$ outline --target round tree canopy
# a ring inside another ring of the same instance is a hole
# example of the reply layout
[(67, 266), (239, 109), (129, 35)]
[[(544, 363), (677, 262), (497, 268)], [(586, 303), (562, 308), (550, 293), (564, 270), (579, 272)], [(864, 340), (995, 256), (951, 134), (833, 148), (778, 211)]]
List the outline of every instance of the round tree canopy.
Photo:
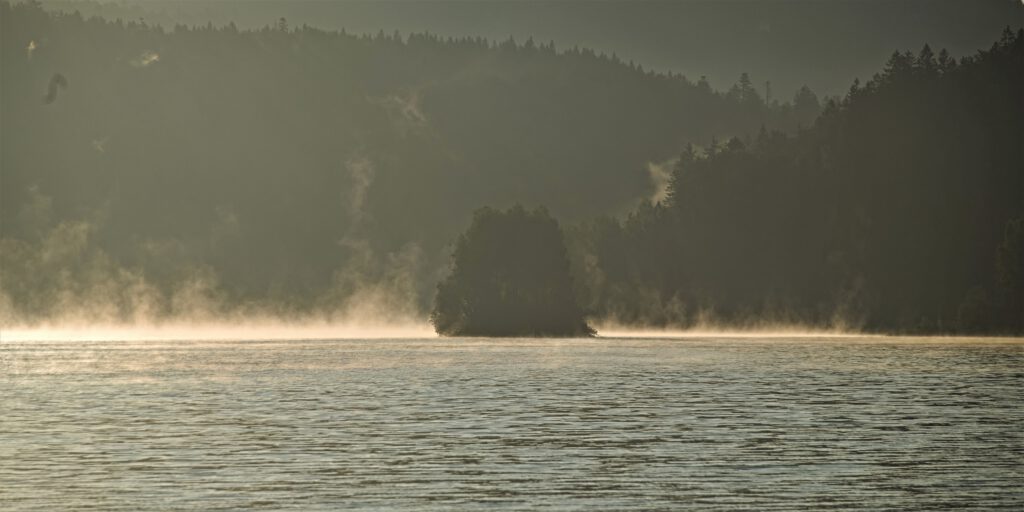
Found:
[(555, 337), (590, 336), (595, 333), (587, 324), (573, 292), (569, 263), (559, 226), (543, 207), (529, 212), (517, 204), (505, 212), (483, 207), (475, 212), (471, 226), (458, 240), (452, 259), (451, 274), (439, 284), (431, 319), (438, 334), (450, 336), (540, 336)]

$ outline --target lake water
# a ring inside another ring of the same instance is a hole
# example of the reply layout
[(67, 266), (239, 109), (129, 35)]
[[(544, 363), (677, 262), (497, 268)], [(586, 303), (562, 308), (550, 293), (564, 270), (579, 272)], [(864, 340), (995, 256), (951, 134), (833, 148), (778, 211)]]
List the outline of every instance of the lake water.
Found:
[(466, 339), (250, 341), (0, 342), (0, 510), (277, 509), (557, 510), (748, 509), (1024, 509), (1024, 345), (1021, 340), (846, 338), (691, 338), (683, 339), (497, 340)]

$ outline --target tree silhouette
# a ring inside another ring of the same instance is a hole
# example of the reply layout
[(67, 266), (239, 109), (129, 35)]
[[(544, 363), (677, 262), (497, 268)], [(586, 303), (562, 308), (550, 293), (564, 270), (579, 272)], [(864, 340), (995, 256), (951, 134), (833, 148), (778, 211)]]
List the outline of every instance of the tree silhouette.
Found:
[(1024, 332), (1024, 215), (1008, 222), (1005, 228), (1004, 237), (997, 249), (996, 258), (996, 284), (1002, 296), (1008, 325), (1006, 326), (1010, 332)]
[(459, 238), (453, 256), (450, 276), (439, 284), (431, 320), (439, 334), (454, 336), (591, 336), (594, 332), (586, 323), (573, 291), (568, 261), (561, 231), (556, 221), (543, 209), (528, 211), (518, 205), (504, 212), (488, 208), (476, 210), (469, 230)]
[[(689, 148), (681, 154), (671, 179), (666, 202), (657, 206), (642, 205), (620, 226), (575, 230), (573, 261), (592, 262), (584, 273), (588, 312), (644, 324), (693, 324), (702, 315), (725, 325), (768, 320), (827, 326), (836, 321), (877, 332), (918, 332), (1021, 333), (1024, 329), (1024, 154), (1021, 150), (1024, 116), (1024, 31), (1008, 31), (989, 49), (956, 62), (945, 51), (895, 52), (880, 73), (864, 84), (855, 80), (845, 98), (830, 98), (823, 113), (795, 137), (765, 128), (753, 144), (731, 137), (722, 145), (713, 136), (711, 146), (698, 153)], [(794, 96), (793, 108), (806, 114), (819, 111), (818, 98), (805, 87)], [(742, 101), (750, 79), (742, 78), (729, 94)]]

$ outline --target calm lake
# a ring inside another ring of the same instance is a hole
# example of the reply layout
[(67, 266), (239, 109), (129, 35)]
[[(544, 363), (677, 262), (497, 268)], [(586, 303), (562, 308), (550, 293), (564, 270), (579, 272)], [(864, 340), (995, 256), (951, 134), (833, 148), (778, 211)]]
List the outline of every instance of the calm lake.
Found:
[(563, 510), (742, 509), (1023, 509), (1024, 500), (1024, 340), (925, 338), (691, 338), (678, 339), (496, 340), (467, 339), (247, 341), (0, 342), (0, 510), (274, 509)]

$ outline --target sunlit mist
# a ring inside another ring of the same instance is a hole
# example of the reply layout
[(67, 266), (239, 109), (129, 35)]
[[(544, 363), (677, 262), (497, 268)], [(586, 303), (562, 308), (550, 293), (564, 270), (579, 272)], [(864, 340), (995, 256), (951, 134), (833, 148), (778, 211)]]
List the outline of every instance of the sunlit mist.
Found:
[(255, 320), (241, 323), (189, 322), (143, 325), (72, 325), (0, 328), (0, 341), (112, 341), (187, 340), (269, 340), (427, 338), (436, 336), (429, 323), (400, 325), (346, 324), (310, 321), (292, 323), (272, 320)]

